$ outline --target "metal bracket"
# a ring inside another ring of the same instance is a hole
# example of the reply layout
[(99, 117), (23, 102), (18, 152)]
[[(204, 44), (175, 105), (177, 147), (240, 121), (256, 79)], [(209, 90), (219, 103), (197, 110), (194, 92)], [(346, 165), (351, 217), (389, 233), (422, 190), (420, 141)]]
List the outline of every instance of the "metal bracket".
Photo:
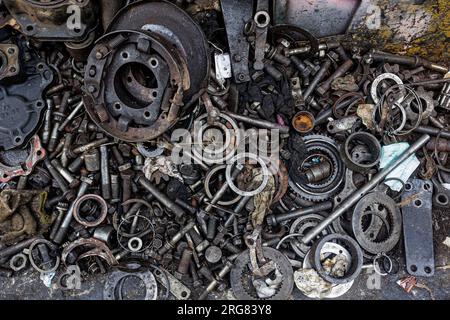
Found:
[(253, 6), (253, 2), (248, 0), (222, 0), (221, 5), (225, 23), (230, 50), (233, 73), (236, 83), (241, 83), (250, 81), (250, 77), (248, 65), (249, 51), (249, 44), (244, 35), (245, 24), (252, 19)]
[(411, 179), (405, 185), (405, 192), (402, 198), (402, 202), (408, 201), (409, 203), (402, 208), (404, 241), (405, 245), (406, 265), (408, 273), (415, 276), (419, 276), (428, 277), (433, 276), (435, 268), (433, 242), (432, 211), (432, 207), (433, 185), (431, 181), (416, 179)]

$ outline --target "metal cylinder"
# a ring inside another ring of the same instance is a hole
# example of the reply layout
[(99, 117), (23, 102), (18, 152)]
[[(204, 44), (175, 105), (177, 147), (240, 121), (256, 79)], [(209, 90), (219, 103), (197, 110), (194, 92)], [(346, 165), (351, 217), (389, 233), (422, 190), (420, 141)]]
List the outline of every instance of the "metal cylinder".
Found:
[(193, 250), (189, 248), (185, 248), (187, 249), (184, 249), (179, 263), (178, 268), (177, 270), (180, 274), (185, 275), (187, 274), (189, 270), (190, 264), (193, 254)]
[(296, 210), (283, 214), (276, 214), (278, 215), (273, 214), (266, 217), (266, 221), (269, 225), (274, 226), (282, 222), (292, 220), (297, 218), (301, 216), (311, 214), (329, 210), (333, 208), (333, 204), (330, 200), (322, 203), (306, 208)]

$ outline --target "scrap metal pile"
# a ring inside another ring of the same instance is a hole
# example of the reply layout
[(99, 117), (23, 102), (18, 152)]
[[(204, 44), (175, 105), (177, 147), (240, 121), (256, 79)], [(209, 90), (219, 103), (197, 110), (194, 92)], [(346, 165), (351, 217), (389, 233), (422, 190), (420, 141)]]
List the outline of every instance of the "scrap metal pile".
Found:
[(269, 0), (249, 1), (145, 1), (141, 2), (73, 0), (24, 1), (2, 0), (0, 24), (0, 274), (19, 278), (24, 269), (33, 268), (44, 276), (48, 285), (64, 290), (75, 290), (78, 284), (106, 273), (104, 299), (128, 299), (130, 287), (144, 285), (144, 299), (195, 299), (218, 298), (257, 299), (290, 299), (296, 286), (306, 297), (329, 298), (345, 295), (364, 267), (372, 267), (381, 275), (394, 274), (404, 267), (410, 275), (428, 277), (434, 274), (432, 208), (449, 208), (450, 92), (448, 68), (419, 57), (402, 56), (345, 45), (336, 38), (319, 39), (298, 26), (272, 24)]

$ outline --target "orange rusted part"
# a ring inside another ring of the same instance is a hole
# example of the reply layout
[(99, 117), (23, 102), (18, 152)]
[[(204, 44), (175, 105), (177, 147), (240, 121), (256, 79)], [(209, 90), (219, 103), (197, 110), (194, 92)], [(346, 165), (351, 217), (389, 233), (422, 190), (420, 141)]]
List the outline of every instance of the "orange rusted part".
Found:
[(315, 121), (314, 117), (311, 113), (304, 111), (300, 111), (294, 116), (292, 120), (292, 124), (295, 130), (300, 133), (307, 133), (311, 131), (314, 127)]

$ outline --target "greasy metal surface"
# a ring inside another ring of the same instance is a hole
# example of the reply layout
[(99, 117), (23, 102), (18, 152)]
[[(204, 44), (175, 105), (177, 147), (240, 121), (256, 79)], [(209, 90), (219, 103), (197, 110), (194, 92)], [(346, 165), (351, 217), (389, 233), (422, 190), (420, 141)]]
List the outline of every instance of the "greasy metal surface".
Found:
[(432, 210), (432, 204), (433, 186), (431, 181), (412, 179), (405, 186), (406, 190), (401, 201), (407, 201), (407, 205), (402, 208), (403, 220), (403, 230), (407, 269), (410, 274), (416, 276), (428, 277), (433, 276), (435, 268), (433, 241)]

